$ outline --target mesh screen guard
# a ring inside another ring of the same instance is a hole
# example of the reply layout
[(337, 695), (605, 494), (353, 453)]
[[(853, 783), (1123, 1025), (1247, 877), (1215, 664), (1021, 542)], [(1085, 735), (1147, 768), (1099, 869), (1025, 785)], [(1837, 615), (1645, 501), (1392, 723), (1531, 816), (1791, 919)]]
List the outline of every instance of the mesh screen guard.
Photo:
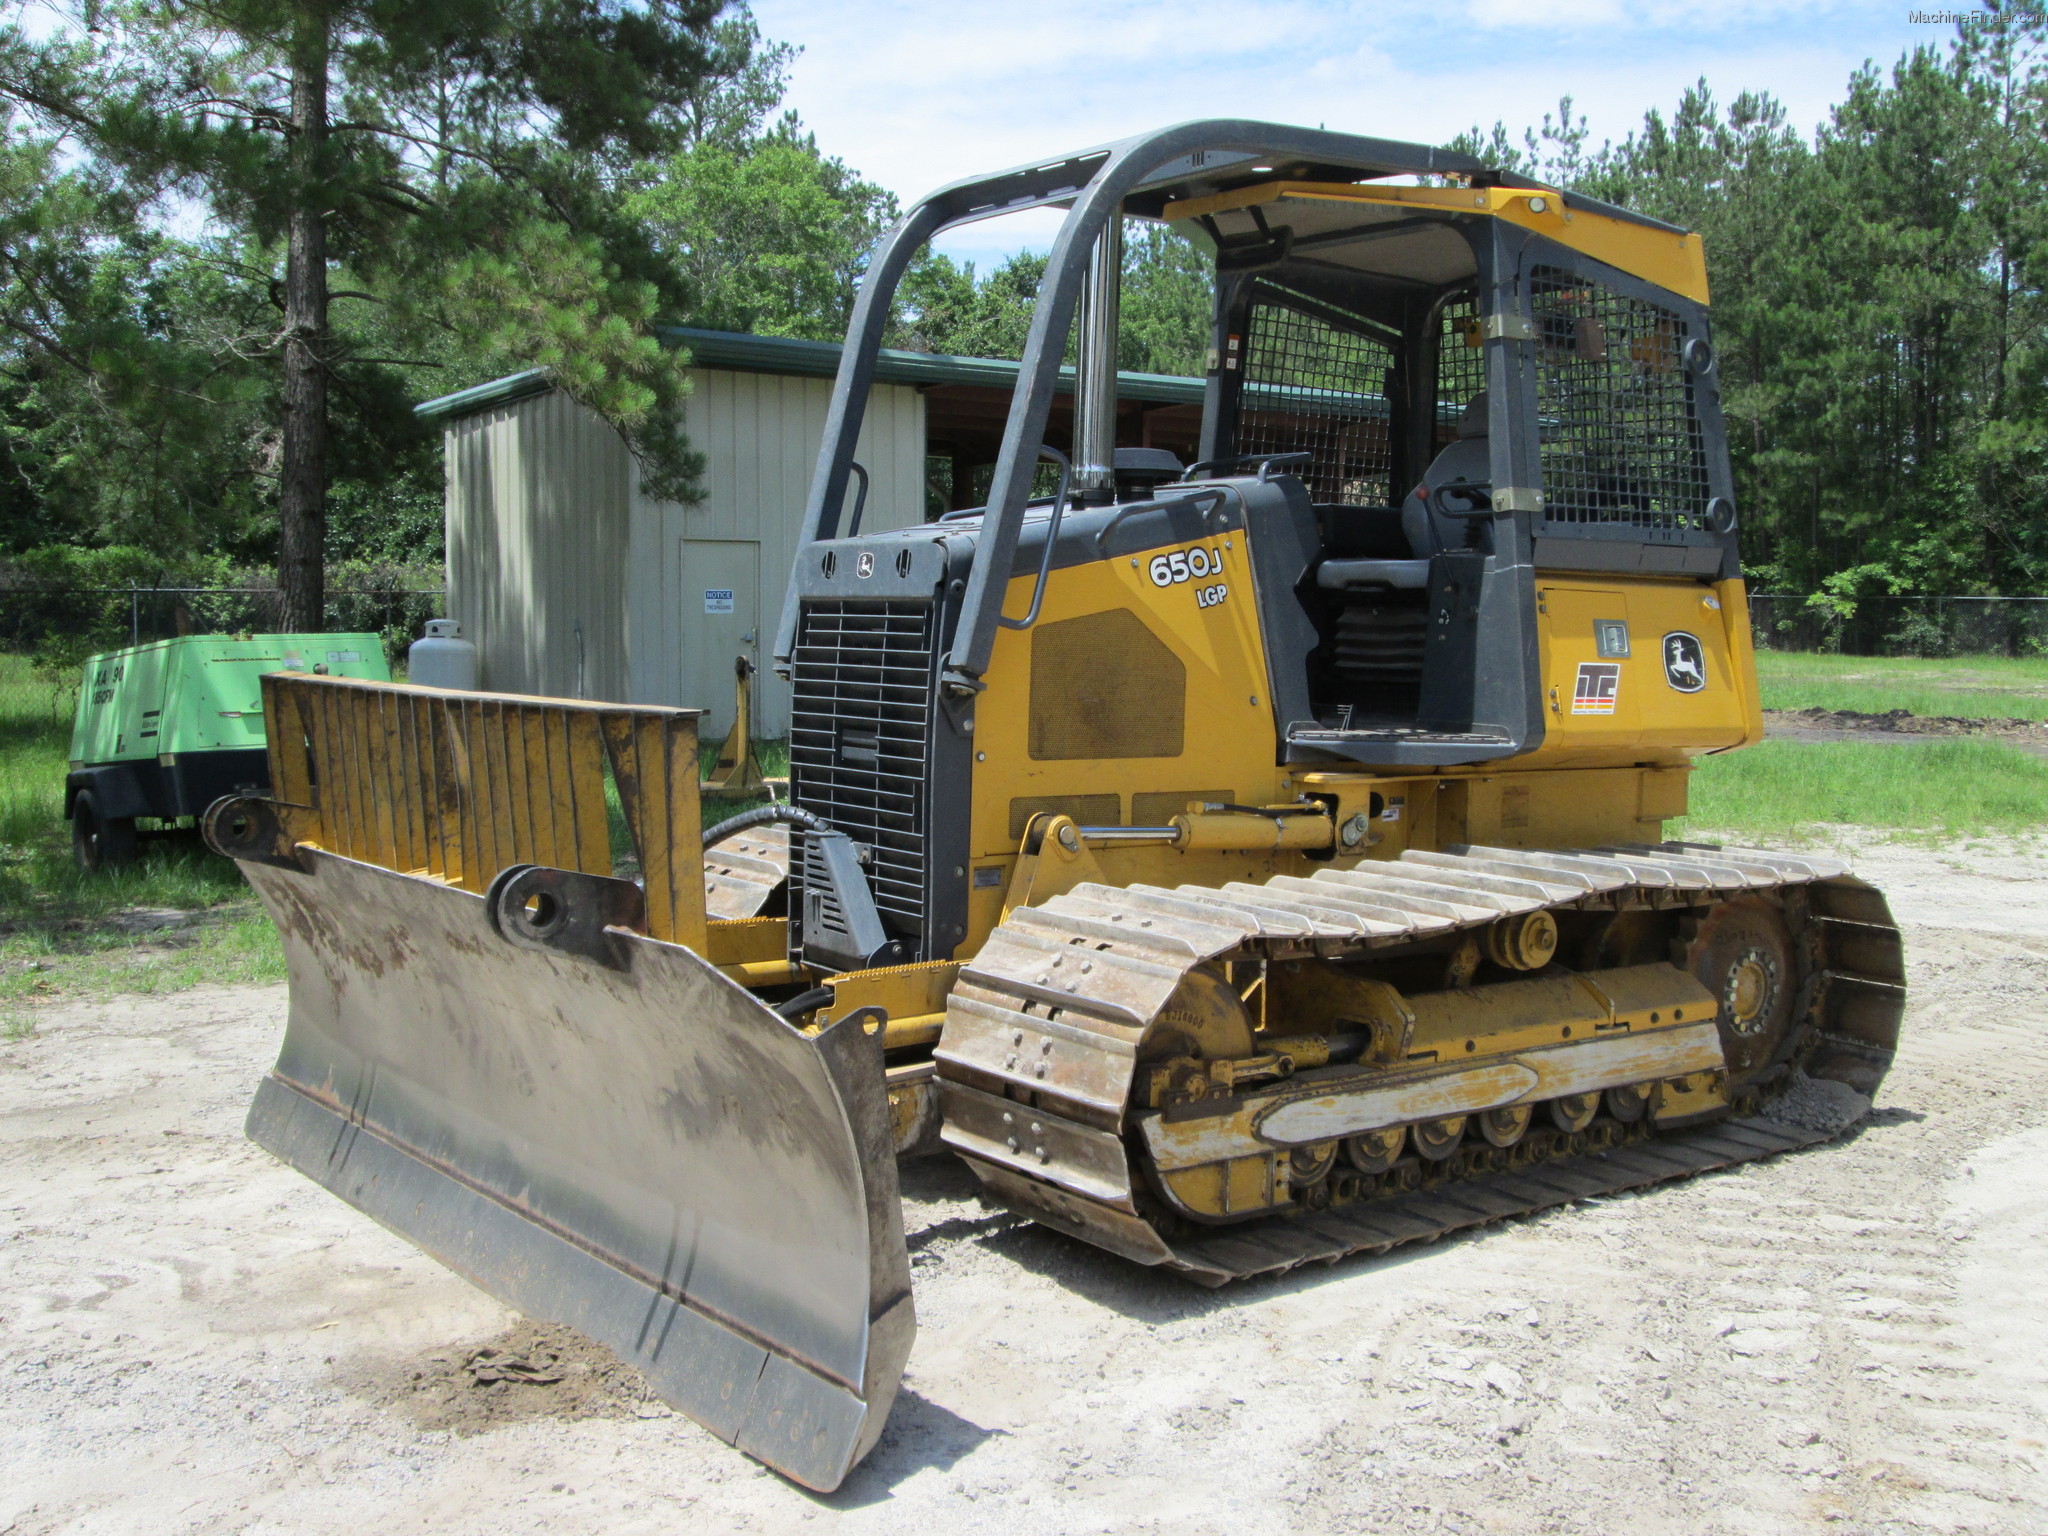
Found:
[(1479, 317), (1476, 302), (1467, 296), (1445, 304), (1440, 312), (1436, 390), (1438, 436), (1448, 435), (1465, 409), (1487, 385), (1485, 353), (1478, 336)]
[(1388, 506), (1392, 457), (1386, 386), (1394, 355), (1386, 345), (1364, 333), (1335, 326), (1285, 291), (1263, 283), (1256, 294), (1250, 319), (1236, 439), (1241, 454), (1310, 452), (1314, 461), (1301, 475), (1315, 502)]
[(1533, 269), (1530, 293), (1536, 344), (1539, 434), (1546, 524), (1613, 524), (1676, 530), (1701, 528), (1710, 492), (1705, 447), (1695, 408), (1693, 379), (1683, 360), (1691, 329), (1683, 315), (1644, 300), (1628, 297), (1562, 268), (1539, 266)]

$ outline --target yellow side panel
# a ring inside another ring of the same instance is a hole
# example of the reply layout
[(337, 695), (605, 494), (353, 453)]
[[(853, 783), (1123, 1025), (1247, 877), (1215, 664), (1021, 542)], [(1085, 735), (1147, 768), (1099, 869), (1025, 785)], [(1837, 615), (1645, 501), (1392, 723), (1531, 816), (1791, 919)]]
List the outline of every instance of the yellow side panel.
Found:
[(1759, 681), (1757, 675), (1752, 627), (1744, 582), (1738, 578), (1717, 583), (1715, 592), (1721, 606), (1720, 611), (1734, 661), (1733, 674), (1743, 699), (1744, 715), (1744, 735), (1741, 745), (1754, 745), (1762, 740), (1764, 734)]
[(1733, 638), (1722, 590), (1740, 583), (1708, 585), (1694, 581), (1538, 575), (1539, 627), (1546, 737), (1538, 752), (1514, 761), (1514, 768), (1676, 761), (1685, 756), (1740, 745), (1750, 737), (1755, 693), (1746, 633)]
[(1554, 771), (1512, 771), (1454, 780), (1449, 790), (1439, 792), (1442, 809), (1451, 813), (1438, 819), (1435, 847), (1466, 841), (1515, 848), (1555, 848), (1658, 839), (1663, 818), (1685, 814), (1687, 766), (1662, 768), (1571, 768)]
[[(1280, 790), (1275, 731), (1245, 535), (1239, 530), (1184, 545), (1052, 571), (1039, 620), (1031, 631), (1000, 630), (976, 717), (971, 850), (977, 863), (1014, 854), (1013, 802), (1026, 799), (1053, 810), (1074, 799), (1085, 807), (1069, 814), (1099, 815), (1114, 797), (1118, 822), (1130, 825), (1137, 797), (1162, 793), (1200, 796), (1222, 787), (1248, 803), (1270, 801)], [(1156, 755), (1066, 756), (1074, 739), (1174, 750)], [(1035, 575), (1011, 581), (1005, 611), (1018, 616), (1028, 609)], [(1077, 657), (1070, 641), (1086, 634), (1104, 637), (1101, 653)], [(1176, 682), (1184, 692), (1176, 711), (1172, 701), (1141, 696)], [(1074, 621), (1112, 613), (1114, 621), (1078, 625)], [(1163, 555), (1165, 582), (1154, 581), (1154, 562)], [(1100, 718), (1125, 711), (1145, 719)], [(1146, 814), (1157, 814), (1159, 801), (1145, 801)], [(1033, 678), (1034, 655), (1047, 675)], [(1062, 726), (1062, 711), (1078, 717)]]

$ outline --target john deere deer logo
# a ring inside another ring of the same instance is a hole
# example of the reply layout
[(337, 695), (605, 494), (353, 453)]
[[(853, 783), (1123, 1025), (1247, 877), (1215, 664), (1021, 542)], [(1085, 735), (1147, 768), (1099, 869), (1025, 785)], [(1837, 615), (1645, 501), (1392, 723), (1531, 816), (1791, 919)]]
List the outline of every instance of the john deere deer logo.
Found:
[(1681, 631), (1665, 634), (1662, 642), (1664, 667), (1668, 685), (1675, 690), (1686, 693), (1698, 692), (1705, 687), (1704, 651), (1701, 641), (1693, 634)]

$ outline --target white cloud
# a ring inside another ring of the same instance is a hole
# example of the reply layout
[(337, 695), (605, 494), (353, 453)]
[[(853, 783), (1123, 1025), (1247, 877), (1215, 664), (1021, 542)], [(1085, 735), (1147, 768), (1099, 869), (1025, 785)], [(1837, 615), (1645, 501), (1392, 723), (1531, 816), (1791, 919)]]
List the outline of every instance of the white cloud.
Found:
[[(1867, 56), (1888, 63), (1910, 45), (1943, 41), (1944, 29), (1911, 26), (1899, 0), (1502, 0), (1383, 0), (1175, 0), (1175, 4), (1056, 0), (1000, 7), (933, 0), (828, 5), (821, 0), (755, 0), (764, 32), (803, 45), (789, 98), (828, 149), (908, 201), (949, 181), (1199, 116), (1252, 117), (1434, 143), (1474, 126), (1537, 124), (1567, 92), (1598, 140), (1626, 136), (1651, 106), (1666, 109), (1701, 75), (1724, 100), (1747, 88), (1774, 93), (1802, 127), (1819, 122)], [(1041, 214), (961, 230), (946, 248), (986, 259), (1022, 245), (1044, 246), (1055, 224)]]
[(1702, 0), (1552, 0), (1536, 5), (1526, 0), (1469, 0), (1463, 11), (1468, 22), (1485, 27), (1556, 32), (1593, 28), (1635, 33), (1682, 30), (1696, 35), (1702, 31), (1727, 32), (1766, 24), (1802, 26), (1852, 14), (1865, 8), (1839, 0)]

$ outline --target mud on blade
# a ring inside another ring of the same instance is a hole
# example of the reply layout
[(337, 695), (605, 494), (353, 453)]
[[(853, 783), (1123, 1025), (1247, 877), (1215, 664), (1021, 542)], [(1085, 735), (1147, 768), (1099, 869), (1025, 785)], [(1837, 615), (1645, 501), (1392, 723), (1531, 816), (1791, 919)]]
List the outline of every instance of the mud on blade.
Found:
[(606, 933), (616, 964), (508, 943), (491, 925), (484, 896), (302, 846), (297, 869), (242, 862), (280, 930), (290, 969), (290, 1017), (280, 1060), (255, 1097), (247, 1130), (264, 1147), (522, 1312), (577, 1327), (637, 1365), (663, 1399), (725, 1439), (808, 1487), (832, 1490), (880, 1435), (915, 1331), (879, 1045), (854, 1018), (807, 1038), (686, 948), (615, 928)]

